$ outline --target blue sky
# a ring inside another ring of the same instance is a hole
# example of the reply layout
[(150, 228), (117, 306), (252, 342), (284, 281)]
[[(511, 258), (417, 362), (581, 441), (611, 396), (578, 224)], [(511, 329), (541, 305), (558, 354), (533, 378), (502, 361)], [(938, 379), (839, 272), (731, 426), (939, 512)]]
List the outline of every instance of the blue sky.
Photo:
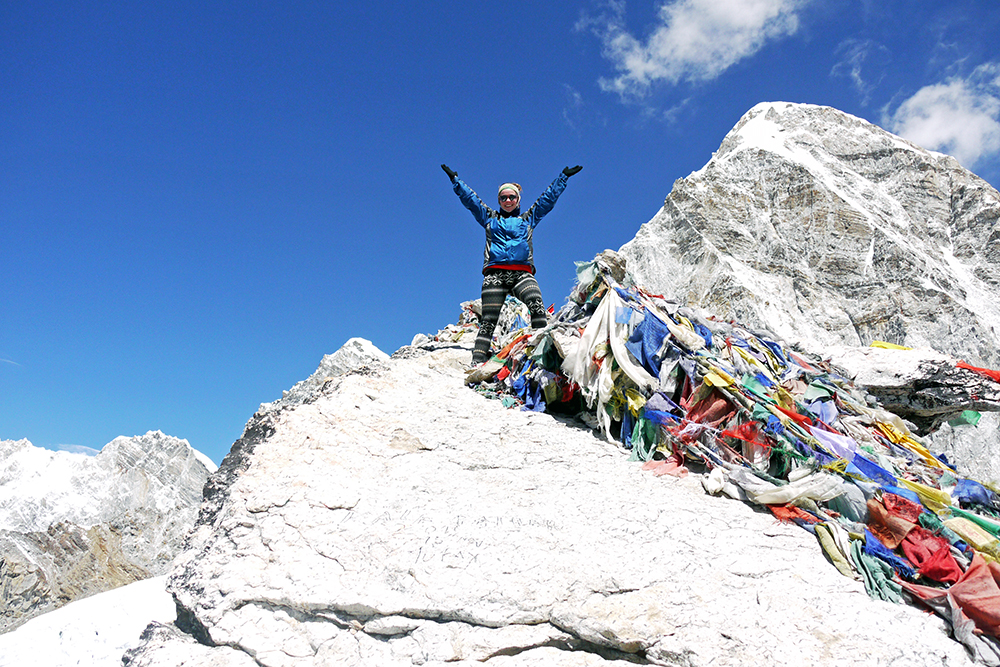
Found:
[(781, 100), (834, 106), (955, 157), (996, 186), (1000, 183), (1000, 6), (995, 1), (691, 0), (676, 2), (363, 2), (35, 2), (0, 5), (0, 439), (28, 439), (38, 446), (99, 448), (115, 437), (162, 429), (220, 461), (260, 403), (276, 399), (352, 336), (366, 337), (388, 353), (457, 319), (459, 302), (479, 297), (483, 232), (455, 197), (439, 164), (446, 163), (487, 200), (502, 181), (516, 180), (533, 200), (566, 165), (584, 165), (534, 236), (537, 273), (547, 303), (562, 304), (573, 283), (574, 262), (623, 244), (657, 212), (674, 181), (703, 166), (741, 115), (758, 102)]

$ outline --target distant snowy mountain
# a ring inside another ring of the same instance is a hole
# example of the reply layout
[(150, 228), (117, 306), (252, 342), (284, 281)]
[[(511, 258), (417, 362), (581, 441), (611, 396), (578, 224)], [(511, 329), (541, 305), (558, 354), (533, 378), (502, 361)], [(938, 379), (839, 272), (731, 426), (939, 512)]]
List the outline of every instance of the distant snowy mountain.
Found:
[(638, 282), (681, 302), (701, 306), (719, 316), (770, 331), (786, 341), (817, 352), (832, 344), (867, 346), (875, 339), (911, 347), (927, 346), (981, 366), (1000, 367), (1000, 228), (1000, 193), (950, 157), (925, 150), (859, 118), (828, 107), (782, 103), (763, 103), (750, 110), (726, 137), (706, 166), (675, 183), (661, 210), (621, 250)]
[(166, 572), (195, 519), (205, 481), (216, 466), (184, 441), (156, 431), (142, 436), (116, 438), (95, 456), (40, 449), (26, 440), (0, 442), (0, 632), (70, 601)]
[[(191, 448), (187, 441), (171, 437), (157, 431), (142, 436), (117, 438), (105, 446), (96, 456), (43, 449), (34, 446), (27, 440), (0, 442), (0, 529), (22, 532), (45, 531), (50, 525), (62, 521), (88, 528), (94, 524), (107, 522), (121, 514), (146, 505), (148, 500), (165, 511), (171, 503), (166, 487), (174, 487), (175, 480), (214, 472), (216, 465), (203, 454)], [(200, 499), (200, 488), (193, 490), (194, 485), (187, 485), (182, 489), (173, 490), (184, 504), (197, 503)], [(139, 478), (143, 479), (140, 485), (132, 485)]]

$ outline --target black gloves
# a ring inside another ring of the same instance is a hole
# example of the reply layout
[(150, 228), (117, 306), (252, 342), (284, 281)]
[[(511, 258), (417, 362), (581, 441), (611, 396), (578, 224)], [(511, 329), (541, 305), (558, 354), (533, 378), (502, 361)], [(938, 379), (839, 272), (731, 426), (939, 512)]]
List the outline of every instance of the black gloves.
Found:
[[(568, 177), (572, 176), (582, 170), (582, 166), (578, 165), (573, 167), (565, 167), (562, 172)], [(441, 167), (453, 182), (457, 178), (458, 174), (443, 163)]]

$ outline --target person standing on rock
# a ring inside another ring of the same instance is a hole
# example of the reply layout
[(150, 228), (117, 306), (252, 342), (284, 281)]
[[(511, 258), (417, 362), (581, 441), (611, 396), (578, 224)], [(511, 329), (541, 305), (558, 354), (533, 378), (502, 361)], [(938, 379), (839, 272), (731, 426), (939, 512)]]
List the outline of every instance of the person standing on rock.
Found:
[(489, 358), (493, 333), (507, 295), (511, 294), (529, 307), (532, 328), (543, 328), (547, 323), (547, 315), (539, 286), (534, 276), (532, 236), (534, 229), (545, 215), (550, 212), (567, 185), (568, 178), (581, 170), (582, 166), (566, 167), (545, 191), (524, 214), (520, 209), (521, 185), (511, 182), (502, 183), (498, 191), (499, 212), (484, 204), (477, 194), (460, 179), (455, 171), (442, 163), (442, 168), (452, 181), (454, 191), (486, 232), (482, 290), (482, 315), (472, 358), (473, 365), (481, 364)]

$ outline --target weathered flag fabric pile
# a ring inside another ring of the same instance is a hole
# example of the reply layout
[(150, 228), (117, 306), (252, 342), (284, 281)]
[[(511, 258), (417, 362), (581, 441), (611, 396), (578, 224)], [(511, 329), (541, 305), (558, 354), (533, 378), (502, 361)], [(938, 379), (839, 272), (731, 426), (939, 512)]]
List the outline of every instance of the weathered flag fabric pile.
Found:
[[(495, 356), (469, 372), (467, 382), (482, 394), (501, 400), (509, 407), (574, 414), (619, 443), (655, 475), (683, 476), (696, 468), (706, 490), (767, 507), (779, 519), (794, 522), (813, 533), (832, 564), (846, 576), (862, 579), (869, 594), (883, 600), (923, 604), (949, 621), (955, 635), (981, 663), (1000, 666), (1000, 498), (994, 489), (975, 480), (975, 471), (957, 471), (943, 456), (932, 453), (899, 417), (881, 408), (876, 400), (820, 360), (788, 349), (767, 332), (751, 330), (670, 301), (633, 284), (619, 255), (607, 250), (591, 262), (577, 264), (578, 283), (565, 306), (553, 314), (546, 329), (531, 330), (526, 308), (510, 298), (494, 337)], [(476, 329), (476, 303), (464, 303), (461, 321), (438, 334), (455, 339)]]

